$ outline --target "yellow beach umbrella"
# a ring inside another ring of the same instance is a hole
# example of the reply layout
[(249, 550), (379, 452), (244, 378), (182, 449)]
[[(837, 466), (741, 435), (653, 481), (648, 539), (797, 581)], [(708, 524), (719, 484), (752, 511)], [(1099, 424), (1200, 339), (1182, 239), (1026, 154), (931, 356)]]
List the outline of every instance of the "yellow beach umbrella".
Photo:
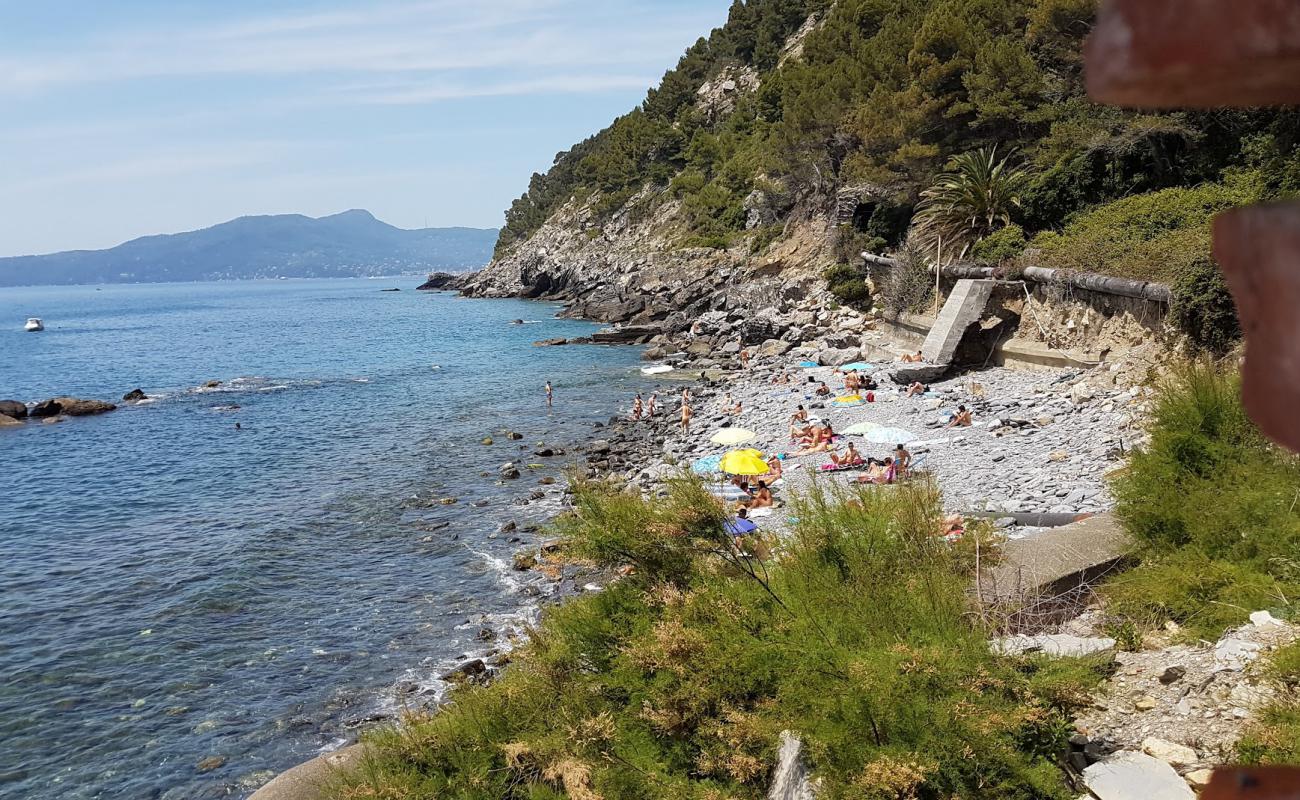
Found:
[(750, 476), (766, 474), (769, 470), (769, 466), (759, 451), (750, 449), (726, 452), (721, 461), (719, 467), (723, 472), (734, 475), (743, 475)]
[(752, 431), (746, 429), (735, 427), (719, 429), (710, 439), (711, 442), (725, 446), (741, 444), (751, 441), (756, 438), (757, 434)]

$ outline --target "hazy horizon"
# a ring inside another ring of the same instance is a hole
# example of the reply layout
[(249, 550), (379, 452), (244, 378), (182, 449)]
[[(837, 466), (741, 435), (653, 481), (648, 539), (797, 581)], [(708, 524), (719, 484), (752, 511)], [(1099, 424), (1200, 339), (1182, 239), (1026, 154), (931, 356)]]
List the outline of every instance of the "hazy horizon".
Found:
[(79, 0), (64, 5), (7, 7), (0, 31), (0, 99), (10, 112), (0, 140), (7, 171), (5, 200), (0, 201), (0, 257), (106, 248), (143, 236), (202, 229), (237, 217), (295, 213), (318, 217), (360, 207), (395, 227), (500, 227), (505, 208), (556, 155), (634, 107), (694, 40), (724, 20), (729, 2), (676, 0), (507, 0), (479, 9), (443, 0), (395, 0), (361, 8), (340, 1), (300, 0), (270, 4), (236, 0), (216, 8), (192, 0), (170, 3), (129, 0), (109, 5)]
[(300, 214), (296, 212), (286, 212), (270, 214), (243, 214), (182, 230), (164, 230), (142, 233), (102, 247), (80, 248), (67, 248), (60, 250), (31, 253), (0, 254), (0, 259), (15, 257), (19, 258), (33, 256), (54, 255), (70, 252), (109, 250), (137, 239), (158, 236), (170, 236), (196, 232), (248, 217), (303, 216), (317, 220), (341, 215), (350, 212), (359, 211), (370, 213), (377, 221), (407, 231), (463, 229), (499, 231), (500, 225), (481, 226), (447, 225), (432, 224), (409, 227), (396, 225), (365, 208), (344, 208), (338, 210), (315, 215)]

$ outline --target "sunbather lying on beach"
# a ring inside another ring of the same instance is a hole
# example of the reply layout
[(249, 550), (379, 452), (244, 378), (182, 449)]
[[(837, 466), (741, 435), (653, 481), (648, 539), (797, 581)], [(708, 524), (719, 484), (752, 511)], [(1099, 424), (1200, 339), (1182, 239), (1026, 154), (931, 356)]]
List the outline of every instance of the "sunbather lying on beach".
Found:
[(964, 405), (959, 405), (957, 412), (945, 427), (947, 428), (960, 427), (970, 427), (973, 423), (973, 419), (972, 412), (967, 409)]
[(927, 390), (926, 386), (919, 382), (915, 382), (908, 387), (906, 394), (907, 397), (912, 397), (925, 394)]
[(801, 450), (792, 454), (794, 457), (829, 451), (832, 447), (834, 433), (829, 423), (822, 425), (812, 426), (810, 437), (804, 438), (805, 447)]
[(894, 482), (895, 474), (893, 466), (876, 463), (872, 463), (868, 467), (865, 473), (857, 477), (855, 481), (859, 483), (876, 484), (889, 484)]
[(781, 479), (783, 474), (782, 463), (782, 459), (776, 455), (772, 455), (767, 461), (769, 469), (768, 478), (774, 482)]
[(924, 359), (922, 352), (918, 350), (914, 355), (905, 354), (899, 359), (904, 363), (922, 363)]
[(813, 445), (824, 442), (828, 443), (832, 441), (834, 434), (830, 424), (817, 420), (809, 427), (808, 431), (804, 436), (800, 437), (804, 444)]

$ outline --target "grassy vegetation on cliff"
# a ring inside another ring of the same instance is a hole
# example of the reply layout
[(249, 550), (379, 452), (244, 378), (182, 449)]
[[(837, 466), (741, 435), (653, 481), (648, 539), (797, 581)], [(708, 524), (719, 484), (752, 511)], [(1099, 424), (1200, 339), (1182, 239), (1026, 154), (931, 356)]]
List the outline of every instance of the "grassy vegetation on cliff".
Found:
[[(1063, 230), (1061, 238), (1044, 240), (1059, 265), (1127, 275), (1171, 278), (1186, 259), (1157, 259), (1162, 239), (1207, 257), (1200, 240), (1206, 213), (1244, 200), (1224, 177), (1240, 170), (1256, 175), (1262, 197), (1293, 196), (1300, 188), (1300, 155), (1296, 149), (1299, 113), (1293, 110), (1140, 113), (1095, 106), (1083, 92), (1081, 47), (1096, 14), (1092, 0), (735, 0), (726, 24), (693, 44), (639, 107), (558, 157), (550, 172), (532, 177), (528, 190), (508, 211), (498, 246), (500, 254), (526, 238), (568, 198), (600, 192), (607, 212), (647, 185), (682, 200), (689, 244), (729, 245), (746, 224), (744, 200), (752, 190), (780, 187), (772, 209), (780, 216), (799, 203), (820, 207), (842, 186), (872, 186), (870, 206), (854, 217), (854, 225), (881, 246), (899, 245), (914, 207), (950, 158), (988, 147), (1015, 154), (1029, 178), (1013, 220), (1031, 240), (1038, 232)], [(727, 70), (752, 69), (761, 81), (756, 91), (738, 91), (733, 112), (722, 116), (699, 106), (698, 89)], [(814, 14), (817, 20), (797, 57), (781, 59), (781, 46)], [(1092, 232), (1118, 220), (1125, 235), (1117, 247), (1095, 240)], [(1159, 217), (1161, 231), (1141, 230), (1140, 217)]]
[(723, 532), (720, 508), (697, 482), (682, 480), (660, 501), (592, 485), (576, 486), (575, 510), (558, 524), (575, 552), (607, 566), (632, 564), (636, 571), (602, 591), (549, 610), (531, 642), (517, 653), (505, 675), (488, 687), (461, 687), (444, 710), (371, 737), (376, 757), (339, 797), (618, 800), (758, 798), (764, 796), (781, 730), (798, 730), (826, 799), (899, 797), (1070, 798), (1054, 759), (1064, 750), (1070, 710), (1086, 700), (1085, 689), (1099, 677), (1097, 662), (1000, 658), (990, 654), (984, 634), (968, 618), (969, 557), (937, 536), (940, 507), (935, 489), (921, 485), (812, 496), (797, 502), (798, 527), (779, 558), (763, 564), (741, 556)]
[(1133, 454), (1128, 468), (1114, 484), (1118, 515), (1144, 548), (1142, 564), (1104, 588), (1111, 613), (1141, 629), (1173, 620), (1186, 628), (1190, 636), (1214, 640), (1228, 628), (1245, 623), (1250, 612), (1266, 608), (1283, 617), (1300, 595), (1300, 461), (1266, 441), (1247, 417), (1241, 403), (1238, 377), (1206, 363), (1190, 365), (1162, 388), (1152, 421), (1150, 446)]

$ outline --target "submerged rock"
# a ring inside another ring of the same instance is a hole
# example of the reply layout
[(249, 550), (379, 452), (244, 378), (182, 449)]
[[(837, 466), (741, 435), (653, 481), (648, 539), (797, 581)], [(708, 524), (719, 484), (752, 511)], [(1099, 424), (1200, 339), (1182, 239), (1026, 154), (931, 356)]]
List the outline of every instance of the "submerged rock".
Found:
[(133, 403), (142, 401), (148, 399), (148, 397), (142, 389), (136, 388), (126, 393), (122, 398), (123, 402)]

